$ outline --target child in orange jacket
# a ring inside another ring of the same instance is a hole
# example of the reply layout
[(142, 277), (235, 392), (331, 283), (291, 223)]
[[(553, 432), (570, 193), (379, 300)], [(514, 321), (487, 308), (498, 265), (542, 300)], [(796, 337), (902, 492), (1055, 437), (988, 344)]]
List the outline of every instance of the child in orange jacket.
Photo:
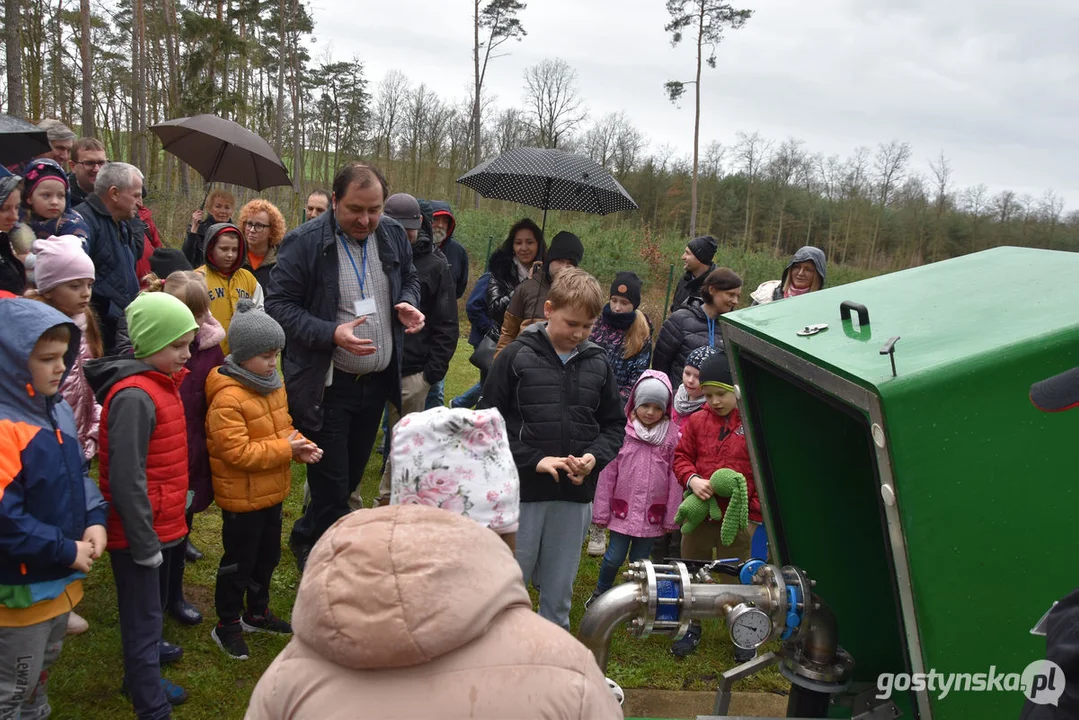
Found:
[(225, 359), (225, 364), (210, 373), (206, 382), (207, 410), (206, 431), (215, 500), (222, 511), (222, 536), (224, 551), (218, 572), (215, 590), (215, 607), (220, 620), (210, 634), (218, 646), (233, 659), (246, 660), (249, 655), (243, 632), (292, 633), (290, 624), (276, 617), (269, 609), (269, 586), (273, 572), (280, 560), (282, 504), (290, 489), (292, 459), (307, 463), (318, 462), (323, 452), (294, 429), (288, 410), (286, 392), (277, 369), (277, 358), (286, 341), (280, 325), (248, 300), (241, 301), (227, 333), (231, 352)]

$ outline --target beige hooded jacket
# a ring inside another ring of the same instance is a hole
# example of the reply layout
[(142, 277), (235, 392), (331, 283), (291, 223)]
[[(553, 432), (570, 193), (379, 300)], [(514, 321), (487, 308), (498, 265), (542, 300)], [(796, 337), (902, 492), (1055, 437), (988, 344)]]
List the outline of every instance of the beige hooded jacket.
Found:
[(311, 553), (300, 585), (292, 619), (294, 637), (257, 683), (246, 716), (247, 720), (381, 720), (438, 718), (600, 720), (624, 717), (592, 655), (575, 638), (533, 612), (518, 565), (509, 549), (495, 533), (469, 519), (440, 509), (415, 504), (357, 511), (339, 520), (327, 531)]

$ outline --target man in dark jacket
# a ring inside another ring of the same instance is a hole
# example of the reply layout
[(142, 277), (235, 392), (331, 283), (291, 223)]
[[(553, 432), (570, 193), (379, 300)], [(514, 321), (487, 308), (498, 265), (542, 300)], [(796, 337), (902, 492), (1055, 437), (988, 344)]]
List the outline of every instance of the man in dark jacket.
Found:
[(685, 272), (675, 291), (670, 311), (672, 313), (682, 306), (689, 298), (701, 298), (701, 286), (704, 280), (710, 272), (716, 269), (716, 265), (712, 261), (719, 245), (713, 236), (702, 236), (693, 239), (688, 243), (681, 257), (684, 265)]
[(68, 176), (68, 183), (71, 208), (79, 205), (87, 200), (89, 195), (93, 194), (96, 178), (101, 168), (108, 162), (105, 147), (101, 141), (92, 137), (83, 137), (76, 141), (71, 150), (71, 165), (73, 169)]
[[(391, 431), (401, 417), (424, 410), (430, 389), (444, 379), (456, 348), (459, 332), (453, 275), (445, 258), (434, 246), (430, 233), (430, 226), (422, 214), (419, 204), (413, 196), (401, 192), (387, 198), (384, 215), (398, 221), (404, 228), (412, 248), (413, 260), (420, 287), (420, 309), (426, 319), (424, 329), (404, 339), (401, 376), (401, 404), (390, 403), (388, 427)], [(387, 461), (380, 487), (380, 503), (389, 504), (391, 466)]]
[(120, 344), (118, 335), (126, 334), (124, 311), (139, 293), (140, 288), (136, 270), (136, 260), (142, 256), (144, 226), (135, 220), (142, 195), (143, 177), (139, 169), (126, 163), (114, 162), (103, 166), (96, 177), (94, 193), (75, 209), (85, 220), (90, 230), (86, 245), (86, 252), (93, 261), (97, 273), (93, 287), (91, 303), (101, 321), (105, 355), (115, 354)]
[(467, 285), (469, 274), (469, 258), (466, 250), (463, 245), (454, 238), (454, 234), (456, 227), (456, 220), (448, 202), (440, 201), (430, 201), (431, 211), (432, 237), (435, 245), (445, 257), (452, 271), (455, 284), (455, 296), (458, 300), (464, 295)]
[(381, 173), (371, 165), (353, 162), (339, 171), (334, 181), (331, 210), (291, 231), (285, 238), (270, 280), (272, 291), (267, 294), (266, 311), (285, 328), (287, 343), (282, 362), (290, 409), (296, 427), (325, 451), (322, 461), (307, 468), (311, 499), (302, 517), (293, 526), (289, 544), (301, 569), (312, 546), (331, 524), (350, 511), (348, 498), (361, 481), (387, 400), (401, 405), (401, 369), (405, 334), (422, 331), (425, 319), (420, 309), (420, 287), (406, 233), (397, 221), (382, 217), (387, 185)]

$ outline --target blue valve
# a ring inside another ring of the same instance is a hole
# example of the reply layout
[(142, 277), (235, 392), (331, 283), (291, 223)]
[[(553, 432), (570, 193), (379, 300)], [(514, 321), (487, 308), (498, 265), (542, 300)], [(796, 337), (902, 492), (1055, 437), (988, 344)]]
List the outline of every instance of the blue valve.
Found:
[[(678, 584), (670, 580), (658, 580), (656, 584), (657, 597), (664, 599), (673, 599), (681, 597), (681, 593)], [(663, 621), (678, 621), (680, 613), (680, 605), (674, 604), (659, 604), (656, 610), (656, 620)]]
[(804, 609), (799, 609), (799, 604), (801, 601), (799, 589), (793, 586), (787, 585), (786, 590), (788, 605), (788, 611), (785, 620), (785, 627), (780, 637), (781, 640), (786, 640), (793, 634), (795, 630), (801, 623)]
[(764, 561), (757, 559), (753, 559), (746, 562), (741, 568), (739, 577), (740, 581), (743, 585), (747, 585), (752, 584), (752, 580), (758, 569), (766, 564)]

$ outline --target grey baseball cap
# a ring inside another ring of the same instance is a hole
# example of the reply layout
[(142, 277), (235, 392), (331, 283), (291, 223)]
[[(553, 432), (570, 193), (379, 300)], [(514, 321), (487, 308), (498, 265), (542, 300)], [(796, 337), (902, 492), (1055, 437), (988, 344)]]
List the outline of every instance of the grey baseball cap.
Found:
[(384, 213), (397, 221), (405, 228), (411, 230), (417, 230), (421, 228), (422, 222), (422, 215), (419, 203), (413, 196), (405, 193), (398, 193), (391, 196), (386, 200)]

